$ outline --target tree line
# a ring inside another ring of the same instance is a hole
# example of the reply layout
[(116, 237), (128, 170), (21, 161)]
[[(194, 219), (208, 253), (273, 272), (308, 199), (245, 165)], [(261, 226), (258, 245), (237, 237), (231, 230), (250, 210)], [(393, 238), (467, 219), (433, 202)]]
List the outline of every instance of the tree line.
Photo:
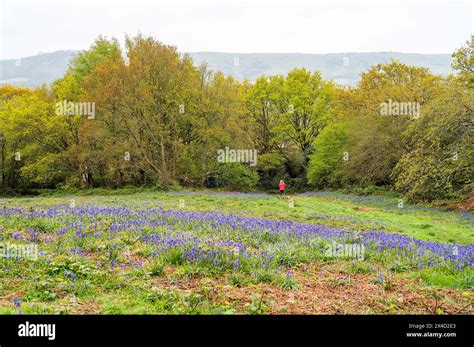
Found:
[[(4, 86), (0, 88), (0, 187), (4, 190), (47, 188), (150, 186), (164, 189), (183, 187), (218, 187), (237, 190), (274, 189), (282, 178), (295, 190), (361, 187), (369, 191), (378, 187), (393, 189), (413, 200), (461, 199), (472, 193), (474, 77), (473, 37), (452, 55), (454, 74), (444, 77), (433, 74), (426, 68), (410, 66), (395, 61), (374, 66), (362, 75), (357, 87), (344, 87), (323, 79), (320, 73), (297, 68), (284, 75), (262, 76), (252, 83), (211, 71), (206, 65), (195, 66), (190, 57), (150, 37), (139, 35), (126, 38), (124, 50), (116, 39), (98, 38), (89, 49), (76, 54), (64, 76), (50, 85), (32, 89)], [(218, 153), (225, 150), (227, 154), (256, 150), (257, 156), (251, 163), (241, 160), (218, 161)]]

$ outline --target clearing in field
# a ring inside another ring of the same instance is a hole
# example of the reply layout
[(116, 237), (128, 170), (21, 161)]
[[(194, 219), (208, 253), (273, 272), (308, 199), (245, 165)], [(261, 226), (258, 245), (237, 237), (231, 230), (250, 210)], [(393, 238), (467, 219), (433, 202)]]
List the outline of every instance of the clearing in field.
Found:
[[(259, 194), (192, 192), (142, 192), (126, 195), (64, 196), (0, 199), (0, 241), (3, 258), (0, 263), (0, 313), (67, 314), (81, 313), (116, 314), (189, 314), (267, 314), (301, 313), (305, 314), (352, 313), (387, 314), (426, 313), (445, 314), (472, 313), (473, 293), (474, 216), (470, 213), (449, 212), (418, 206), (399, 207), (396, 199), (354, 196), (323, 192), (297, 195), (282, 200), (275, 195)], [(28, 252), (19, 253), (20, 248), (29, 246)]]

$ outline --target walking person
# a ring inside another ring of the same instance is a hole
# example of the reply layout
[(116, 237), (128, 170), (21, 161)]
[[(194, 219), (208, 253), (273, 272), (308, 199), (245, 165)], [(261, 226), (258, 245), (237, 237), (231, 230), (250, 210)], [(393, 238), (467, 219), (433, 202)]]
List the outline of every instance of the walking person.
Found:
[(280, 197), (283, 197), (285, 189), (285, 184), (283, 180), (280, 180), (279, 185)]

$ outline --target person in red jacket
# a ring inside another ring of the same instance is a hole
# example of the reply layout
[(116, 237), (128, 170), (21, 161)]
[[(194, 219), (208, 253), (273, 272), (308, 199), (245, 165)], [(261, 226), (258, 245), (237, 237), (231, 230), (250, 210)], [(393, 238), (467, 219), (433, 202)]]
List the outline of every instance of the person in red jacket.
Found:
[(283, 180), (280, 180), (279, 184), (280, 196), (281, 197), (283, 197), (284, 192), (285, 188), (285, 184)]

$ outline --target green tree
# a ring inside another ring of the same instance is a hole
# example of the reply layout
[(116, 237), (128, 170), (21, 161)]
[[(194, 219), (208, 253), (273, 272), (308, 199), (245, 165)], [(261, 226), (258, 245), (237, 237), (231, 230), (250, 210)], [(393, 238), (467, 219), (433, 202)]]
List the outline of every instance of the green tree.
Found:
[[(391, 172), (406, 151), (406, 143), (401, 136), (409, 124), (423, 116), (426, 104), (440, 91), (442, 78), (438, 76), (432, 75), (427, 69), (409, 66), (393, 61), (388, 64), (374, 66), (367, 72), (362, 74), (360, 83), (357, 87), (344, 91), (338, 100), (337, 111), (338, 115), (347, 125), (348, 138), (347, 143), (347, 151), (350, 158), (344, 166), (344, 175), (350, 183), (366, 185), (367, 184), (391, 185)], [(412, 112), (392, 113), (388, 114), (384, 111), (387, 106), (392, 104), (401, 105), (410, 105)], [(341, 101), (342, 97), (347, 100)]]
[(304, 156), (306, 162), (308, 156), (311, 152), (313, 142), (319, 134), (326, 124), (331, 115), (333, 84), (323, 80), (319, 72), (312, 73), (305, 69), (294, 69), (288, 73), (285, 83), (284, 88), (278, 101), (281, 114), (278, 126), (277, 131), (282, 139), (288, 138), (299, 147)]
[(343, 183), (342, 171), (341, 167), (349, 158), (347, 150), (347, 131), (345, 123), (332, 123), (323, 129), (319, 136), (314, 143), (314, 152), (310, 157), (308, 172), (308, 183), (313, 186), (320, 188), (333, 187), (340, 187)]
[(269, 153), (278, 150), (282, 137), (278, 132), (277, 128), (282, 114), (285, 110), (281, 108), (281, 104), (280, 100), (284, 87), (285, 80), (283, 76), (278, 75), (270, 77), (264, 76), (259, 77), (251, 88), (249, 88), (246, 98), (246, 108), (251, 116), (253, 128), (253, 140), (261, 154)]
[(473, 183), (474, 151), (472, 146), (474, 126), (473, 116), (474, 104), (474, 96), (472, 89), (467, 90), (456, 81), (446, 81), (443, 91), (426, 106), (424, 116), (417, 122), (410, 125), (403, 135), (409, 145), (410, 150), (402, 156), (393, 173), (395, 189), (403, 193), (411, 200), (427, 200), (460, 198), (467, 195), (473, 191)]
[(468, 88), (474, 88), (474, 35), (471, 35), (470, 41), (467, 41), (464, 46), (457, 50), (452, 54), (453, 60), (452, 65), (453, 69), (457, 71), (459, 80)]

